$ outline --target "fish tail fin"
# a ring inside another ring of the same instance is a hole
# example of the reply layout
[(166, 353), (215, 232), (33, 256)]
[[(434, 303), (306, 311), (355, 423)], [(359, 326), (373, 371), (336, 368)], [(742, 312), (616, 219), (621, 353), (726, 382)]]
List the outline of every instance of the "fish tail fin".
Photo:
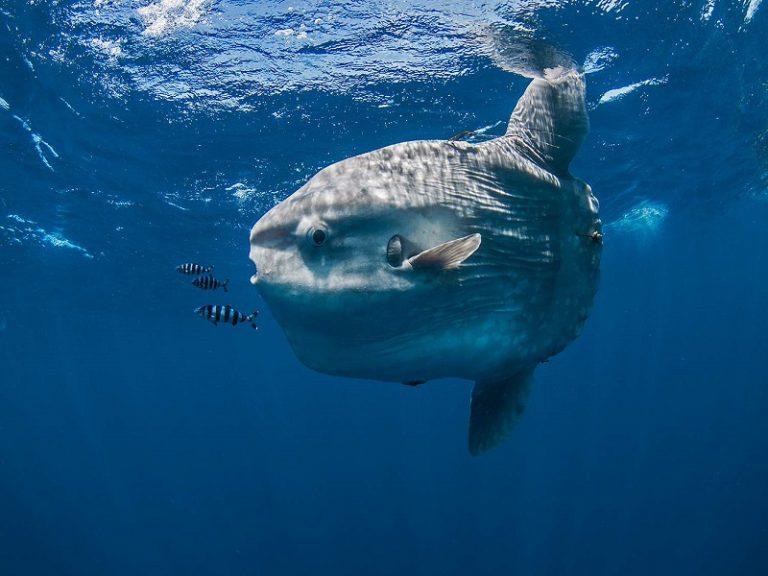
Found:
[(228, 279), (227, 279), (222, 283), (222, 287), (226, 293), (227, 291), (228, 293), (228, 284), (230, 280)]

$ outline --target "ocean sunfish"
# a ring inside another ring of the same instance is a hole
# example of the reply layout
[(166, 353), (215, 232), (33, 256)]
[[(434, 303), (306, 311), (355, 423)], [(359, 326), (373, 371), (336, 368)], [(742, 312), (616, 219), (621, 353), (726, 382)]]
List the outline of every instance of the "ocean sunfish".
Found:
[(455, 377), (473, 380), (469, 434), (469, 452), (479, 454), (499, 444), (523, 413), (536, 365), (559, 352), (577, 336), (590, 311), (598, 285), (602, 237), (597, 202), (589, 185), (569, 174), (569, 165), (588, 130), (584, 77), (579, 71), (558, 69), (532, 81), (516, 105), (504, 136), (482, 143), (428, 140), (399, 143), (341, 161), (321, 170), (289, 198), (274, 207), (253, 226), (250, 236), (250, 257), (258, 270), (251, 280), (265, 300), (299, 359), (308, 367), (332, 375), (415, 384), (438, 378)]

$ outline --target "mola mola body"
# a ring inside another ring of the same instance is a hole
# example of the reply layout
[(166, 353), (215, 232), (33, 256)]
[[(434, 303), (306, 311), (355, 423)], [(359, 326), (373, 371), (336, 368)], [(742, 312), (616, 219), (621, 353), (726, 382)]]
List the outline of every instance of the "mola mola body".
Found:
[(338, 162), (320, 171), (300, 189), (261, 218), (250, 232), (250, 255), (258, 271), (252, 278), (302, 363), (327, 374), (413, 384), (446, 376), (473, 380), (468, 448), (477, 455), (501, 442), (523, 412), (535, 366), (560, 351), (576, 337), (588, 315), (597, 289), (602, 236), (597, 202), (588, 185), (569, 174), (569, 165), (588, 129), (582, 73), (559, 69), (532, 81), (514, 109), (505, 136), (479, 144), (457, 141), (420, 141), (400, 143)]

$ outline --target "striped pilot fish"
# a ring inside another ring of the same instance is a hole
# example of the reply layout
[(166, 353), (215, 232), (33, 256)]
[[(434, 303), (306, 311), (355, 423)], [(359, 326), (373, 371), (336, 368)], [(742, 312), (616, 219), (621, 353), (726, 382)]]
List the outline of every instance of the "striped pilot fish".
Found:
[(196, 275), (207, 274), (212, 272), (215, 266), (204, 266), (194, 263), (185, 263), (176, 267), (176, 271), (182, 274), (189, 275)]
[(258, 310), (252, 313), (247, 315), (240, 312), (230, 305), (212, 305), (210, 304), (199, 307), (194, 312), (207, 319), (217, 326), (220, 321), (231, 324), (235, 326), (242, 323), (250, 323), (254, 329), (257, 327), (254, 321), (258, 314)]
[(209, 274), (209, 275), (200, 277), (193, 280), (192, 284), (197, 287), (204, 290), (212, 290), (216, 289), (220, 287), (224, 289), (225, 292), (229, 292), (227, 286), (230, 279), (226, 279), (224, 282), (220, 281)]

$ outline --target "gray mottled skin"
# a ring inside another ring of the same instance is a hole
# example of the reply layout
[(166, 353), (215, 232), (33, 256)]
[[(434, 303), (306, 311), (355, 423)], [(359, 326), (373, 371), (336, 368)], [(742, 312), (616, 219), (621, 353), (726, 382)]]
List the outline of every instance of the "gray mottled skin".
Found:
[[(600, 243), (589, 236), (600, 231), (596, 200), (587, 184), (569, 175), (568, 166), (587, 130), (583, 76), (574, 71), (561, 72), (552, 79), (534, 79), (515, 108), (505, 136), (480, 144), (438, 141), (404, 142), (341, 161), (320, 171), (307, 184), (260, 219), (252, 229), (250, 256), (258, 269), (252, 280), (266, 301), (301, 361), (315, 370), (336, 375), (397, 382), (425, 381), (446, 376), (476, 380), (472, 403), (470, 450), (478, 454), (497, 444), (513, 426), (524, 406), (534, 366), (560, 351), (575, 338), (588, 315), (598, 284)], [(456, 269), (393, 267), (386, 260), (387, 243), (396, 234), (404, 238), (405, 257), (471, 234), (480, 234), (482, 243)], [(310, 236), (319, 228), (326, 233), (325, 243), (317, 247)]]

